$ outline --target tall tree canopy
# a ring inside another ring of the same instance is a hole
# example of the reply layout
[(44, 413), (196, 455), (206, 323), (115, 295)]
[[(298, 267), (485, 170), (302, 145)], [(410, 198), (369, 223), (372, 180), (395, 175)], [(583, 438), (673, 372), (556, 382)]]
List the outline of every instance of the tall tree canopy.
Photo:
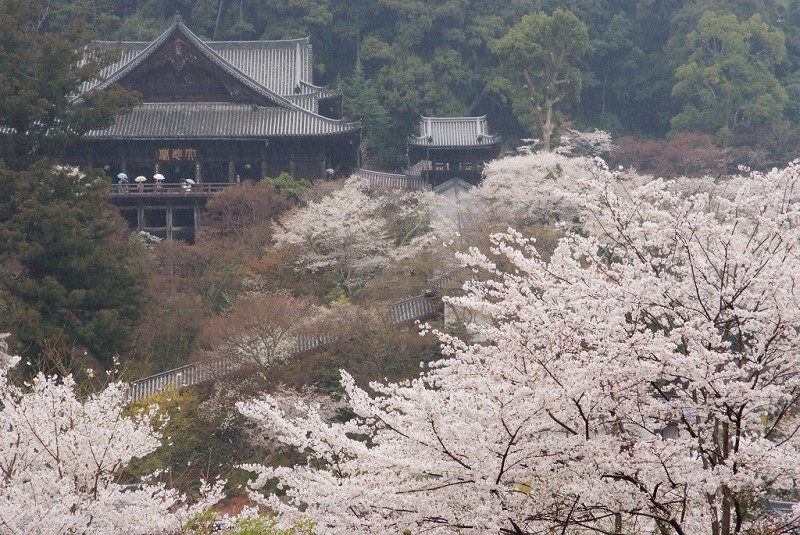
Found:
[(3, 0), (4, 17), (0, 17), (0, 121), (3, 155), (0, 164), (0, 267), (0, 324), (14, 335), (24, 357), (33, 357), (47, 347), (96, 359), (109, 366), (115, 354), (127, 352), (131, 325), (141, 316), (141, 291), (134, 254), (127, 244), (127, 229), (116, 210), (106, 202), (108, 181), (94, 173), (59, 167), (46, 157), (55, 156), (73, 140), (90, 129), (109, 125), (115, 115), (135, 104), (137, 96), (118, 87), (77, 98), (84, 83), (97, 77), (109, 58), (99, 56), (85, 58), (82, 46), (91, 36), (81, 17), (72, 20), (55, 17), (66, 12), (64, 5), (43, 1)]
[(71, 141), (91, 129), (109, 125), (115, 115), (129, 108), (137, 102), (137, 95), (116, 86), (106, 91), (85, 95), (81, 102), (73, 102), (83, 83), (98, 77), (101, 69), (112, 58), (104, 56), (85, 58), (82, 46), (92, 37), (87, 26), (80, 17), (69, 22), (53, 21), (60, 30), (50, 30), (50, 3), (45, 1), (4, 0), (2, 4), (4, 16), (0, 20), (0, 127), (5, 128), (2, 158), (10, 168), (23, 169), (37, 158), (47, 155), (56, 155)]
[(0, 168), (0, 266), (0, 327), (13, 334), (21, 355), (27, 359), (33, 358), (47, 348), (80, 358), (85, 354), (110, 368), (114, 355), (127, 355), (131, 341), (131, 329), (142, 315), (142, 273), (136, 250), (129, 245), (127, 226), (115, 209), (106, 199), (109, 184), (105, 178), (55, 166), (43, 159), (28, 170), (16, 171)]
[(676, 70), (677, 81), (671, 94), (682, 106), (682, 111), (672, 118), (672, 131), (702, 131), (729, 138), (738, 129), (756, 126), (775, 126), (783, 120), (783, 111), (788, 99), (785, 91), (775, 74), (775, 67), (786, 58), (786, 50), (783, 32), (771, 30), (757, 13), (745, 21), (739, 21), (735, 15), (707, 11), (702, 15), (695, 30), (686, 35), (685, 45), (689, 52), (688, 60)]
[(543, 149), (548, 152), (551, 148), (551, 140), (556, 131), (558, 121), (557, 106), (580, 97), (581, 77), (577, 63), (588, 48), (589, 43), (588, 32), (584, 24), (572, 13), (557, 8), (551, 16), (541, 11), (527, 15), (495, 44), (494, 48), (506, 70), (510, 83), (506, 85), (518, 114), (526, 118), (541, 133)]

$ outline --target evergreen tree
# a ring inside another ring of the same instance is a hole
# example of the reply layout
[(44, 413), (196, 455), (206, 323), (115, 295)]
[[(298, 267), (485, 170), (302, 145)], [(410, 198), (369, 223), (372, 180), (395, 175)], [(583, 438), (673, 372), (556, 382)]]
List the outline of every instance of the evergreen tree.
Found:
[(108, 181), (99, 175), (85, 175), (74, 169), (56, 166), (43, 159), (27, 170), (21, 171), (0, 168), (0, 269), (0, 329), (13, 333), (22, 358), (34, 359), (47, 349), (54, 349), (63, 355), (97, 360), (110, 368), (114, 356), (127, 354), (131, 341), (131, 329), (140, 318), (143, 310), (142, 275), (135, 251), (128, 243), (126, 225), (113, 206), (106, 201)]
[(24, 169), (37, 159), (47, 155), (57, 155), (70, 142), (89, 130), (109, 125), (115, 115), (133, 106), (137, 100), (136, 95), (117, 86), (104, 91), (84, 95), (79, 101), (75, 99), (84, 83), (98, 78), (103, 67), (112, 58), (99, 55), (85, 58), (82, 46), (90, 40), (89, 28), (78, 18), (55, 33), (48, 29), (50, 13), (47, 1), (3, 0), (4, 17), (0, 17), (0, 127), (5, 129), (2, 157), (8, 166), (15, 169)]
[(543, 149), (548, 152), (559, 121), (557, 115), (558, 105), (579, 98), (581, 85), (581, 74), (576, 64), (589, 47), (588, 32), (585, 25), (572, 13), (558, 9), (550, 16), (543, 12), (537, 12), (526, 16), (495, 44), (495, 50), (507, 70), (508, 82), (505, 86), (511, 96), (516, 111), (541, 134)]
[(58, 166), (47, 156), (57, 156), (73, 140), (90, 130), (108, 125), (115, 115), (133, 106), (138, 96), (119, 87), (78, 96), (83, 85), (98, 77), (109, 56), (84, 57), (82, 46), (91, 36), (82, 19), (59, 18), (70, 13), (63, 4), (56, 10), (47, 1), (3, 0), (4, 16), (0, 18), (0, 125), (4, 128), (0, 169), (0, 308), (0, 326), (14, 334), (21, 356), (32, 359), (46, 350), (95, 359), (110, 367), (113, 356), (127, 352), (130, 329), (142, 311), (141, 289), (133, 253), (127, 246), (127, 228), (115, 209), (106, 202), (109, 183), (99, 174)]
[(360, 65), (357, 65), (355, 73), (340, 83), (344, 95), (343, 106), (344, 115), (350, 119), (361, 121), (362, 125), (363, 166), (378, 169), (383, 168), (388, 162), (393, 149), (389, 144), (389, 133), (391, 125), (391, 119), (387, 111), (379, 101), (376, 89), (372, 81), (366, 79)]
[(722, 14), (708, 11), (701, 17), (696, 30), (686, 37), (685, 45), (690, 51), (687, 62), (678, 67), (676, 74), (677, 82), (672, 90), (673, 97), (683, 104), (682, 112), (672, 118), (672, 131), (700, 130), (727, 138), (743, 127), (776, 126), (783, 120), (783, 110), (788, 98), (786, 92), (774, 74), (774, 66), (783, 61), (786, 55), (785, 40), (782, 32), (771, 30), (758, 14), (741, 23), (734, 14)]

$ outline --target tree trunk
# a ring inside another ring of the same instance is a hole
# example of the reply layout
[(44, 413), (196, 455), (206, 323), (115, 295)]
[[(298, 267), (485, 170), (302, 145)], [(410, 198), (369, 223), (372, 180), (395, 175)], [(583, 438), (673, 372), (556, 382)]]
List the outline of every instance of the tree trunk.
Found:
[(731, 500), (729, 488), (725, 487), (723, 489), (723, 494), (721, 506), (721, 524), (720, 535), (730, 535), (731, 531)]
[(548, 98), (545, 101), (545, 120), (541, 127), (542, 133), (542, 141), (543, 149), (546, 153), (551, 151), (551, 138), (554, 130), (553, 119), (553, 109), (554, 103), (552, 99)]
[(224, 4), (225, 0), (219, 0), (216, 19), (214, 29), (212, 35), (212, 41), (215, 41), (217, 37), (217, 34), (221, 19), (224, 8)]

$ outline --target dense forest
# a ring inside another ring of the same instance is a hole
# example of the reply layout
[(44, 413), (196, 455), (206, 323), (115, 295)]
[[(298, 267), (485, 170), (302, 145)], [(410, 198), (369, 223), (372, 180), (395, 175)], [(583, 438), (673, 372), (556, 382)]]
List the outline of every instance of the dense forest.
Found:
[[(488, 115), (491, 127), (509, 141), (542, 134), (526, 105), (526, 82), (513, 56), (533, 34), (520, 31), (526, 14), (563, 12), (574, 14), (579, 24), (560, 28), (567, 42), (580, 42), (584, 31), (588, 41), (568, 59), (579, 75), (572, 78), (571, 90), (557, 106), (556, 124), (568, 121), (582, 129), (600, 128), (616, 135), (650, 139), (672, 139), (681, 132), (699, 132), (709, 135), (715, 146), (738, 151), (738, 161), (756, 167), (772, 167), (792, 159), (800, 122), (800, 4), (786, 0), (624, 0), (488, 1), (462, 0), (299, 0), (291, 2), (243, 0), (210, 0), (164, 3), (151, 0), (53, 0), (42, 26), (56, 31), (78, 16), (85, 17), (98, 39), (149, 40), (162, 33), (177, 12), (194, 32), (203, 38), (219, 40), (283, 39), (310, 36), (314, 47), (318, 84), (344, 88), (346, 115), (363, 121), (370, 164), (389, 171), (405, 166), (405, 138), (414, 132), (419, 115), (442, 116)], [(559, 42), (557, 36), (549, 35), (550, 44)]]

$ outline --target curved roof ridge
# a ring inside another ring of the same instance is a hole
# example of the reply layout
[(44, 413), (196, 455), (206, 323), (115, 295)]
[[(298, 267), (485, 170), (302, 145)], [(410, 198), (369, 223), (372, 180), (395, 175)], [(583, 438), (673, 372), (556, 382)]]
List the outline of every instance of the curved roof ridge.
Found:
[(335, 89), (330, 89), (329, 85), (319, 86), (303, 80), (301, 80), (300, 83), (301, 86), (304, 86), (314, 90), (320, 91), (323, 90), (337, 90)]
[(408, 136), (408, 145), (420, 145), (428, 147), (473, 147), (493, 145), (500, 142), (499, 137), (489, 132), (487, 115), (466, 117), (429, 117), (421, 115), (419, 125), (419, 135)]
[[(176, 17), (172, 25), (156, 39), (148, 44), (144, 49), (127, 63), (119, 68), (107, 78), (90, 89), (88, 91), (97, 90), (103, 90), (115, 83), (126, 74), (145, 60), (148, 57), (164, 42), (175, 32), (179, 24), (182, 25), (180, 18)], [(80, 95), (78, 99), (83, 98)], [(195, 38), (194, 34), (190, 34)]]
[(466, 120), (470, 119), (473, 120), (480, 119), (482, 120), (487, 118), (487, 114), (480, 116), (428, 116), (420, 115), (421, 120), (446, 121)]
[(286, 105), (295, 107), (297, 106), (288, 100), (258, 83), (239, 69), (232, 65), (218, 54), (210, 45), (201, 39), (195, 34), (180, 20), (176, 20), (173, 26), (182, 31), (198, 49), (205, 53), (212, 62), (233, 76), (246, 86), (277, 104)]
[(247, 45), (251, 46), (280, 45), (310, 44), (310, 36), (300, 38), (284, 39), (271, 40), (267, 39), (253, 40), (234, 40), (214, 41), (210, 41), (211, 46), (219, 46), (234, 45), (238, 46)]

